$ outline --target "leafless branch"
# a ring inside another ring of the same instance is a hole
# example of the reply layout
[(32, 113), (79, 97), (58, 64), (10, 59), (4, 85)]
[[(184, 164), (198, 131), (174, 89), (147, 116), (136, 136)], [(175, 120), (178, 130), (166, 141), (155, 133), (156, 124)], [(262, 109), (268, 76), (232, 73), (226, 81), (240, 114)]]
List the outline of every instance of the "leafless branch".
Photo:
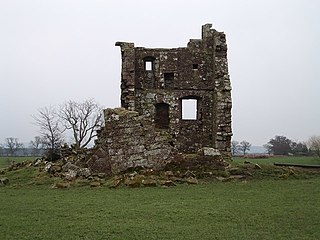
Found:
[(38, 110), (38, 114), (35, 116), (33, 116), (36, 126), (37, 124), (40, 128), (40, 133), (42, 136), (45, 143), (49, 149), (53, 151), (59, 148), (63, 140), (62, 132), (58, 116), (55, 110), (51, 105), (50, 107), (46, 107)]
[(69, 101), (63, 104), (60, 108), (59, 115), (63, 122), (65, 128), (72, 131), (73, 139), (74, 139), (75, 147), (78, 148), (86, 147), (92, 140), (96, 135), (96, 130), (100, 128), (102, 123), (102, 109), (93, 99), (89, 99), (79, 103), (74, 101)]

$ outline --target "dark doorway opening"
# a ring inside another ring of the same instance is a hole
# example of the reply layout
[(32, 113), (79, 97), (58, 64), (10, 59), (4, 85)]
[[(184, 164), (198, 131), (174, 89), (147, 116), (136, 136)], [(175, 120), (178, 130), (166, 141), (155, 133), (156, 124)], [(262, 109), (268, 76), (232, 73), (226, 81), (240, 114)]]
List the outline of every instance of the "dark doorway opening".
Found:
[(159, 103), (155, 105), (155, 124), (156, 128), (163, 129), (168, 129), (169, 127), (169, 105), (165, 103)]

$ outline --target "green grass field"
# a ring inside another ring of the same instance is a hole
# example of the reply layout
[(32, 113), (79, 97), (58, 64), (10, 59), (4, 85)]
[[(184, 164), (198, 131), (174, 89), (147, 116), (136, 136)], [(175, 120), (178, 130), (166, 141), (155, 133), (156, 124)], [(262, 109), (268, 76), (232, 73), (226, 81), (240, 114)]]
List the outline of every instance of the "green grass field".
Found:
[(320, 206), (318, 202), (320, 195), (319, 185), (320, 178), (313, 178), (308, 180), (270, 180), (230, 183), (213, 182), (194, 186), (182, 185), (172, 188), (150, 188), (130, 189), (126, 188), (111, 190), (105, 187), (94, 189), (87, 187), (66, 189), (68, 190), (51, 189), (46, 186), (36, 186), (20, 188), (0, 187), (0, 239), (320, 239)]
[(54, 189), (50, 188), (52, 180), (42, 178), (40, 182), (34, 180), (38, 175), (37, 169), (29, 168), (5, 174), (11, 180), (8, 186), (0, 187), (0, 239), (260, 239), (320, 239), (320, 207), (318, 203), (320, 198), (320, 175), (313, 175), (309, 178), (278, 180), (267, 179), (230, 182), (203, 182), (198, 185), (181, 185), (171, 188), (142, 188), (132, 189), (124, 187), (119, 189), (109, 189), (106, 185), (99, 188), (91, 188), (87, 186), (64, 189)]
[(4, 168), (8, 167), (11, 163), (12, 161), (19, 162), (33, 160), (37, 158), (35, 157), (2, 157), (4, 156), (0, 157), (0, 169), (3, 168)]

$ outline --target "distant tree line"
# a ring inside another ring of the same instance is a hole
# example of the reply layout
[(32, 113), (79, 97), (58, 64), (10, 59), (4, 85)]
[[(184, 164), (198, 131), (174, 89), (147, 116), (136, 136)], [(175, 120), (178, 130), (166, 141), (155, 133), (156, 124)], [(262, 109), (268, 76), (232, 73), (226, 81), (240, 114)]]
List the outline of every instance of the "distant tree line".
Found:
[(232, 141), (231, 144), (232, 155), (235, 155), (240, 154), (245, 155), (250, 151), (251, 145), (249, 142), (244, 140), (239, 143), (238, 141)]
[(5, 143), (4, 144), (0, 144), (0, 156), (41, 156), (45, 154), (46, 150), (46, 149), (40, 137), (38, 135), (34, 140), (30, 141), (29, 145), (27, 146), (20, 142), (18, 138), (10, 137), (5, 139)]
[[(277, 155), (298, 155), (303, 156), (312, 155), (316, 155), (320, 157), (320, 136), (313, 136), (309, 138), (307, 142), (294, 141), (284, 136), (276, 136), (271, 139), (267, 143), (263, 145), (267, 154), (272, 155), (270, 154)], [(245, 141), (240, 142), (236, 141), (232, 141), (231, 146), (232, 155), (246, 155), (250, 150), (251, 145), (249, 142)]]
[(310, 153), (309, 149), (306, 143), (304, 142), (298, 142), (291, 140), (288, 138), (284, 136), (275, 136), (274, 138), (270, 139), (268, 143), (264, 144), (263, 146), (268, 154), (279, 155), (309, 155)]

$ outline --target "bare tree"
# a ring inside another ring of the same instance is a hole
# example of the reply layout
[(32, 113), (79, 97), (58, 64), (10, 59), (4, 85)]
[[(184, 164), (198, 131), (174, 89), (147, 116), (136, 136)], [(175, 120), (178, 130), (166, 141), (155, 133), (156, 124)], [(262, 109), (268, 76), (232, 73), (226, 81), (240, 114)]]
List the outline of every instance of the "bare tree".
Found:
[(310, 137), (307, 143), (308, 146), (310, 150), (314, 151), (319, 158), (320, 156), (320, 136), (313, 136), (311, 137)]
[(273, 151), (273, 146), (269, 143), (265, 144), (263, 146), (268, 154), (270, 155)]
[(12, 156), (13, 156), (14, 152), (15, 145), (14, 140), (14, 138), (12, 137), (8, 137), (10, 138), (6, 138), (5, 141), (5, 145), (8, 150), (8, 154)]
[(251, 144), (249, 142), (245, 141), (241, 141), (238, 147), (238, 150), (242, 152), (244, 156), (245, 154), (246, 156), (246, 152), (249, 151), (250, 151)]
[(239, 145), (238, 147), (239, 142), (237, 141), (232, 141), (231, 144), (231, 148), (232, 154), (233, 156), (238, 153), (238, 149)]
[(8, 153), (11, 155), (9, 156), (14, 156), (17, 151), (23, 147), (23, 144), (19, 142), (18, 138), (17, 138), (10, 137), (5, 139), (5, 145), (8, 150)]
[(22, 144), (21, 149), (23, 156), (29, 156), (30, 152), (28, 148), (29, 147), (24, 146), (24, 144)]
[(45, 146), (49, 149), (49, 155), (53, 158), (55, 154), (57, 154), (58, 150), (59, 150), (63, 140), (62, 132), (59, 118), (55, 110), (51, 105), (50, 107), (46, 107), (38, 110), (38, 114), (35, 116), (33, 116), (36, 126), (37, 124), (40, 128), (40, 134), (41, 134), (44, 141)]
[(32, 150), (32, 155), (35, 156), (39, 156), (40, 154), (41, 149), (45, 148), (44, 147), (45, 140), (40, 137), (41, 136), (37, 136), (33, 138), (35, 139), (30, 141), (29, 146)]
[(102, 109), (93, 99), (89, 99), (79, 103), (74, 101), (69, 101), (63, 104), (60, 108), (59, 116), (63, 120), (64, 126), (66, 129), (71, 131), (73, 136), (74, 144), (75, 148), (79, 148), (86, 147), (96, 136), (96, 131), (101, 127), (102, 123)]

